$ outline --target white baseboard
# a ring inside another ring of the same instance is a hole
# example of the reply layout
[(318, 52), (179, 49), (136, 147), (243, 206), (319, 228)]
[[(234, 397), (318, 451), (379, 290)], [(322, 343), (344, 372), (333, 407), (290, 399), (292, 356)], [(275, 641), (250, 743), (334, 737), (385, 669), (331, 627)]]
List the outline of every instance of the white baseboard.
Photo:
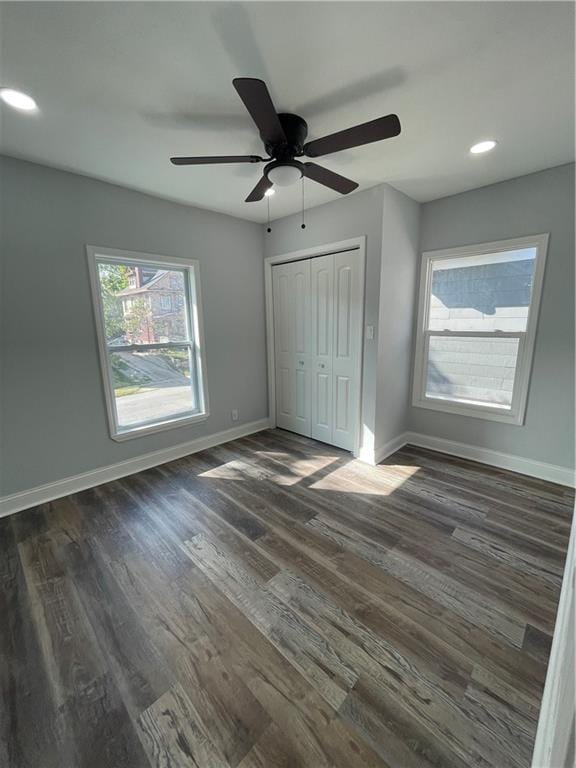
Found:
[(405, 432), (404, 437), (404, 444), (410, 444), (472, 460), (519, 473), (535, 477), (570, 487), (576, 487), (574, 470), (567, 468), (493, 450), (414, 432)]
[(409, 444), (452, 455), (538, 478), (570, 487), (576, 487), (575, 472), (567, 468), (497, 451), (446, 439), (409, 431), (401, 434), (387, 443), (372, 450), (362, 450), (358, 456), (359, 459), (371, 465), (378, 464), (403, 446)]
[(160, 450), (144, 454), (140, 456), (87, 472), (6, 496), (0, 498), (0, 517), (4, 516), (89, 488), (142, 471), (205, 449), (269, 428), (270, 420), (266, 418), (216, 433)]
[(402, 433), (383, 445), (376, 448), (374, 454), (374, 463), (376, 464), (380, 463), (402, 447), (407, 443), (406, 437), (406, 433)]
[[(169, 448), (145, 454), (141, 456), (0, 498), (0, 517), (73, 493), (111, 481), (256, 432), (270, 428), (271, 422), (266, 418), (180, 444)], [(408, 443), (532, 476), (571, 487), (576, 487), (574, 472), (567, 468), (536, 461), (479, 447), (413, 432), (406, 432), (374, 450), (361, 450), (358, 459), (372, 465), (377, 464)]]

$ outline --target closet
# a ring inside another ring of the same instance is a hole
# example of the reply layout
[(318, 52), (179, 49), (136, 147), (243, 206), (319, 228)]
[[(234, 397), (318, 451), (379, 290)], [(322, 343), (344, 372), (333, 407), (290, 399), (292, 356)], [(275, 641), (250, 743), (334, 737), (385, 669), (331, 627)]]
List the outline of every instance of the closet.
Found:
[(352, 451), (355, 447), (359, 425), (362, 336), (362, 273), (359, 249), (356, 249), (273, 265), (272, 270), (276, 398), (276, 422), (279, 427)]

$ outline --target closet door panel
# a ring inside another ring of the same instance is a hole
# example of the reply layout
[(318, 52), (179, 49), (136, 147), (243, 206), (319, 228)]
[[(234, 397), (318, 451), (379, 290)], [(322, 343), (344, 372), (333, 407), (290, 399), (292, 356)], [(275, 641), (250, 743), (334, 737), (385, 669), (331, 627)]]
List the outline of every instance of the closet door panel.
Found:
[(275, 340), (276, 396), (276, 420), (279, 427), (289, 429), (291, 425), (294, 403), (293, 388), (291, 380), (291, 345), (290, 290), (290, 273), (283, 265), (273, 268), (274, 334)]
[(292, 263), (292, 302), (291, 313), (294, 325), (294, 367), (295, 389), (295, 408), (293, 426), (293, 430), (307, 436), (311, 436), (311, 377), (310, 354), (311, 343), (310, 328), (310, 280), (311, 272), (309, 259)]
[(347, 450), (354, 450), (359, 422), (360, 386), (361, 333), (363, 317), (362, 298), (362, 288), (360, 280), (360, 266), (357, 252), (347, 252), (334, 255), (334, 331), (333, 378), (334, 394), (332, 443)]
[(273, 267), (273, 289), (276, 381), (276, 418), (278, 426), (307, 436), (311, 436), (311, 427), (310, 334), (310, 263), (303, 261), (290, 263)]
[(312, 392), (311, 433), (314, 438), (331, 444), (333, 425), (333, 392), (332, 369), (333, 343), (333, 319), (334, 255), (327, 255), (311, 259), (311, 316), (312, 348), (311, 352)]

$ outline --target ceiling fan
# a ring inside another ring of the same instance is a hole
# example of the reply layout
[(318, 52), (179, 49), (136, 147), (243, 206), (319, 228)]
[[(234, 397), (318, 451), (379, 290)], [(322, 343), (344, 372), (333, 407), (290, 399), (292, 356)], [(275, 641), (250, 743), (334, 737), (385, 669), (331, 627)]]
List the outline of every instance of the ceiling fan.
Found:
[(392, 114), (346, 129), (306, 143), (308, 128), (306, 121), (298, 115), (286, 113), (277, 113), (266, 85), (262, 80), (251, 78), (237, 78), (232, 81), (235, 88), (257, 127), (269, 157), (265, 158), (255, 155), (210, 156), (202, 157), (171, 157), (173, 165), (192, 165), (266, 162), (262, 177), (247, 197), (246, 202), (260, 201), (274, 185), (287, 186), (296, 182), (304, 176), (342, 194), (348, 194), (359, 186), (356, 182), (312, 162), (301, 162), (295, 158), (303, 156), (313, 158), (397, 136), (401, 130), (398, 115)]

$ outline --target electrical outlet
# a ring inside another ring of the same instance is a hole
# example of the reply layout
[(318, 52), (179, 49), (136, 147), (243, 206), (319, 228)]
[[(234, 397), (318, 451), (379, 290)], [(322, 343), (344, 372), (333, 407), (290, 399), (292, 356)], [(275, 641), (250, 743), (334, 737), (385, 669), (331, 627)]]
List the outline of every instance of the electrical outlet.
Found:
[(232, 421), (237, 421), (239, 417), (238, 411), (237, 409), (233, 409), (231, 412), (231, 417)]

